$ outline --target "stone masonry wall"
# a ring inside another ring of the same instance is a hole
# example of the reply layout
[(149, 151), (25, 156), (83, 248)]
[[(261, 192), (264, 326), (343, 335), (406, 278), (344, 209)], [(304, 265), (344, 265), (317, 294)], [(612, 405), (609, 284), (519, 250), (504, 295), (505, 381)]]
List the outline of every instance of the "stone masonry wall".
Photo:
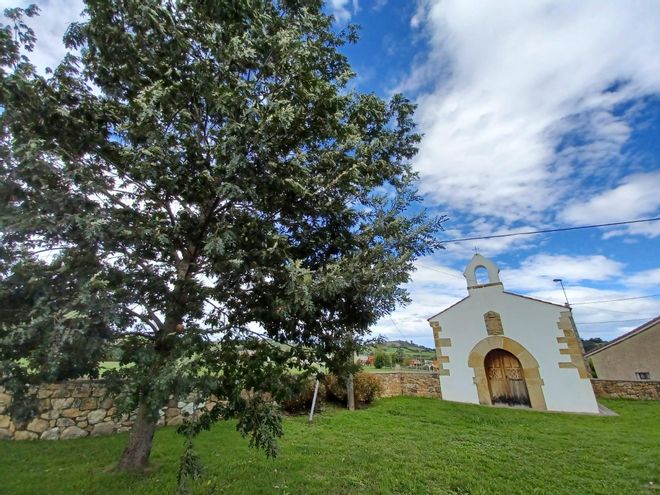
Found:
[(379, 373), (375, 374), (380, 380), (383, 388), (381, 397), (403, 396), (432, 397), (441, 398), (439, 374), (431, 372), (427, 373), (413, 372), (392, 372), (390, 373)]
[[(12, 397), (0, 387), (0, 440), (26, 440), (33, 439), (52, 440), (105, 435), (128, 431), (133, 424), (134, 416), (114, 418), (115, 410), (113, 398), (107, 396), (104, 381), (78, 380), (61, 383), (44, 385), (33, 390), (38, 400), (38, 410), (36, 415), (28, 422), (18, 423), (13, 422), (6, 412)], [(402, 372), (375, 374), (380, 380), (383, 387), (382, 398), (402, 395), (441, 398), (439, 377), (438, 373)], [(212, 408), (216, 403), (196, 404), (192, 399), (185, 401), (170, 401), (160, 412), (159, 426), (180, 425), (185, 414), (193, 414), (202, 408)]]
[[(106, 397), (106, 390), (103, 381), (80, 380), (54, 384), (44, 385), (35, 390), (38, 400), (38, 412), (31, 420), (23, 423), (15, 423), (7, 414), (7, 408), (12, 397), (0, 387), (0, 440), (15, 440), (38, 439), (52, 440), (104, 435), (120, 432), (128, 431), (133, 424), (134, 416), (124, 416), (120, 418), (113, 418), (115, 411), (112, 397)], [(171, 401), (160, 412), (159, 425), (177, 425), (182, 423), (184, 414), (193, 414), (196, 410), (208, 406), (204, 404), (196, 404), (191, 400), (186, 401)], [(208, 407), (213, 407), (215, 403), (209, 403)]]
[[(133, 423), (133, 417), (125, 416), (117, 419), (113, 418), (115, 411), (112, 397), (106, 397), (106, 389), (103, 381), (87, 381), (82, 380), (41, 386), (35, 391), (39, 401), (38, 414), (31, 420), (21, 424), (15, 424), (6, 413), (12, 397), (0, 388), (0, 440), (46, 439), (51, 440), (103, 435), (128, 431)], [(382, 383), (382, 397), (410, 396), (442, 398), (438, 373), (406, 372), (374, 373)], [(660, 400), (660, 381), (626, 381), (593, 379), (592, 384), (596, 397)], [(204, 407), (213, 408), (216, 403), (197, 404), (190, 398), (186, 401), (170, 401), (160, 412), (159, 425), (180, 425), (185, 414), (192, 414)]]
[(660, 381), (634, 381), (614, 380), (592, 379), (592, 386), (597, 397), (608, 398), (620, 398), (650, 400), (660, 400)]

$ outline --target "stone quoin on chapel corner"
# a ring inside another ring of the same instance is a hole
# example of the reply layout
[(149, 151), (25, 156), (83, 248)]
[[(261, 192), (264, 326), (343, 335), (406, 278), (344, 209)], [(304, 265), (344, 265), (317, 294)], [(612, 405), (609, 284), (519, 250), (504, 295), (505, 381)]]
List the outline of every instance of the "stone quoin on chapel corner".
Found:
[[(499, 269), (493, 262), (476, 253), (463, 273), (467, 281), (468, 296), (428, 320), (433, 330), (443, 400), (490, 405), (500, 404), (526, 406), (539, 410), (587, 413), (595, 413), (599, 411), (570, 309), (564, 306), (523, 296), (505, 291), (499, 276)], [(480, 284), (477, 278), (477, 269), (486, 269), (488, 281)]]

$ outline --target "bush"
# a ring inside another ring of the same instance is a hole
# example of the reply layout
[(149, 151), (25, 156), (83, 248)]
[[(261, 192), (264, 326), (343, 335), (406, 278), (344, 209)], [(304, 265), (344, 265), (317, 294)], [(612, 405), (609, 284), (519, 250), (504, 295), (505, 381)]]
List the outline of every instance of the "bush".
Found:
[(356, 402), (363, 404), (369, 404), (379, 397), (382, 392), (382, 386), (380, 378), (376, 375), (362, 372), (357, 374), (354, 379), (354, 389)]
[[(381, 381), (376, 375), (361, 372), (354, 375), (354, 390), (356, 403), (361, 404), (370, 404), (374, 400), (380, 396), (382, 389)], [(327, 375), (325, 381), (325, 386), (328, 399), (345, 405), (347, 402), (347, 397), (346, 384), (344, 380), (340, 380), (334, 375)]]
[(345, 385), (343, 381), (340, 382), (337, 376), (333, 374), (330, 374), (325, 376), (324, 382), (326, 393), (327, 398), (333, 402), (346, 403), (347, 397)]
[(385, 367), (390, 367), (391, 365), (390, 355), (383, 352), (378, 352), (375, 356), (374, 362), (374, 366), (378, 369)]
[[(284, 411), (288, 413), (295, 413), (308, 412), (311, 408), (316, 380), (313, 379), (301, 384), (299, 389), (293, 391), (290, 398), (281, 402), (281, 406)], [(325, 401), (326, 397), (326, 388), (322, 382), (319, 388), (316, 405), (316, 410), (320, 407), (321, 403)]]
[(588, 361), (588, 363), (589, 369), (593, 378), (598, 378), (597, 375), (592, 359), (590, 358)]

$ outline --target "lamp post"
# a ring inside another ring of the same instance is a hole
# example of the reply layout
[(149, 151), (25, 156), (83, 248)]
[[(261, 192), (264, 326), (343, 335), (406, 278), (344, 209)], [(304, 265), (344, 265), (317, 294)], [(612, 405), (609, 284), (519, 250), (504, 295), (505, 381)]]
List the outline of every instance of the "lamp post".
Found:
[(570, 310), (571, 308), (565, 289), (563, 284), (563, 280), (559, 278), (553, 279), (554, 282), (560, 284), (566, 300), (566, 305)]

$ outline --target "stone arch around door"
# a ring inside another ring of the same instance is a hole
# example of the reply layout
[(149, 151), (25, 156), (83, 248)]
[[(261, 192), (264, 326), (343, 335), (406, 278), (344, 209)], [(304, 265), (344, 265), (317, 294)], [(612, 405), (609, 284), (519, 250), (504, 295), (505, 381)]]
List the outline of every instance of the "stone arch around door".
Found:
[(523, 370), (523, 374), (529, 395), (530, 404), (532, 409), (541, 410), (547, 410), (546, 404), (542, 389), (543, 381), (540, 376), (538, 361), (521, 344), (510, 338), (501, 336), (490, 336), (477, 343), (473, 348), (468, 357), (468, 366), (474, 370), (474, 382), (476, 386), (480, 404), (492, 405), (488, 381), (484, 364), (486, 355), (493, 349), (503, 349), (511, 353), (519, 360)]

